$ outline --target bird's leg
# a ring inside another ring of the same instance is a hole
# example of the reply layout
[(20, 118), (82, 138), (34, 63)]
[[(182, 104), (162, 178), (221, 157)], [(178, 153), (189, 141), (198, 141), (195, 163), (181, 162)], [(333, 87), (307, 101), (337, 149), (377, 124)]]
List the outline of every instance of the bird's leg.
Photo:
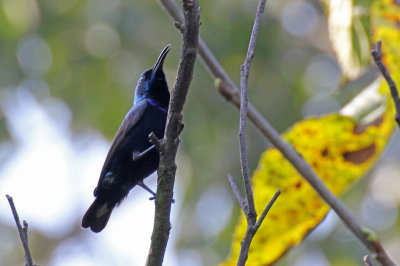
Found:
[(154, 200), (156, 196), (156, 193), (150, 189), (147, 185), (145, 185), (143, 181), (139, 181), (137, 184), (141, 187), (147, 191), (154, 196), (148, 199), (153, 200)]
[(139, 160), (149, 153), (150, 152), (156, 148), (156, 147), (157, 146), (153, 145), (151, 146), (147, 149), (140, 153), (134, 152), (132, 155), (132, 159), (134, 162)]
[[(149, 200), (154, 200), (156, 196), (156, 193), (150, 189), (147, 185), (145, 185), (143, 181), (140, 181), (136, 184), (138, 185), (147, 191), (154, 196), (152, 197), (150, 197)], [(176, 200), (172, 199), (172, 203), (175, 203), (175, 201)]]
[[(137, 161), (141, 159), (149, 153), (155, 149), (158, 149), (156, 145), (154, 144), (152, 145), (148, 148), (142, 152), (141, 153), (137, 152), (133, 152), (132, 154), (132, 158), (133, 162)], [(153, 131), (151, 135), (152, 135), (153, 133), (155, 138), (155, 133), (154, 135)], [(157, 141), (160, 141), (158, 142), (162, 141), (162, 139)]]

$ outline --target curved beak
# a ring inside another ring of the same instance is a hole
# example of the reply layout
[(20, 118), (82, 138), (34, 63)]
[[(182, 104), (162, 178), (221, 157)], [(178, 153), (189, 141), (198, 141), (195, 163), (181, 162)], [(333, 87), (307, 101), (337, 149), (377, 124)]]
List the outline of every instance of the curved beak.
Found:
[(162, 51), (159, 56), (157, 60), (155, 65), (154, 65), (152, 69), (153, 73), (155, 73), (163, 70), (163, 64), (166, 56), (170, 50), (171, 45), (169, 43)]

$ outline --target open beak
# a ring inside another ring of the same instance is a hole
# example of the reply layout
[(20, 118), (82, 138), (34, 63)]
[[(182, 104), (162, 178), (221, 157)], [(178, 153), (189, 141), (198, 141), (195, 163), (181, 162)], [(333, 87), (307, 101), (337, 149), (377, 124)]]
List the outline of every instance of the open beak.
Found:
[(162, 51), (159, 56), (157, 60), (155, 65), (154, 65), (152, 69), (153, 73), (155, 73), (159, 72), (163, 70), (163, 64), (166, 56), (170, 50), (171, 45), (169, 43)]

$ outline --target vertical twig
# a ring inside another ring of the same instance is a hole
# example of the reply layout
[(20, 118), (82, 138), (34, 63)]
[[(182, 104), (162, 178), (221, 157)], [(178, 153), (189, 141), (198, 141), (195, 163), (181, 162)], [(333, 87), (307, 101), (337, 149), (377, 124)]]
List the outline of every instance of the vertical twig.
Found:
[(19, 232), (20, 237), (25, 253), (25, 266), (35, 266), (33, 263), (32, 257), (29, 249), (28, 238), (28, 224), (24, 219), (23, 224), (23, 226), (21, 225), (18, 213), (14, 204), (12, 196), (6, 195), (6, 197), (8, 201), (11, 208), (14, 219), (16, 223), (17, 228)]
[(155, 214), (153, 232), (151, 238), (151, 244), (147, 260), (146, 265), (151, 266), (161, 266), (163, 261), (171, 227), (170, 218), (171, 205), (173, 201), (173, 191), (176, 169), (175, 159), (179, 143), (179, 135), (183, 129), (182, 118), (182, 112), (188, 90), (192, 79), (193, 71), (197, 53), (198, 41), (199, 19), (199, 9), (197, 0), (183, 0), (184, 17), (183, 42), (180, 61), (175, 86), (172, 92), (169, 107), (167, 122), (164, 137), (159, 146), (160, 158), (160, 162), (158, 170), (158, 181), (156, 198), (155, 203)]
[(247, 201), (247, 206), (248, 210), (246, 214), (248, 221), (253, 224), (257, 218), (257, 214), (255, 209), (250, 177), (248, 166), (247, 146), (246, 127), (247, 119), (248, 97), (248, 81), (250, 69), (251, 62), (254, 56), (254, 52), (259, 28), (262, 18), (266, 4), (266, 0), (260, 0), (258, 5), (255, 19), (250, 39), (246, 57), (244, 64), (241, 67), (241, 72), (240, 83), (241, 87), (240, 106), (240, 120), (239, 131), (240, 153), (241, 169), (244, 182)]
[(245, 189), (246, 199), (244, 202), (244, 210), (247, 220), (247, 231), (241, 244), (241, 248), (238, 260), (237, 265), (245, 265), (246, 261), (247, 261), (249, 249), (253, 238), (268, 212), (281, 192), (278, 190), (274, 197), (270, 202), (263, 212), (259, 220), (257, 222), (257, 213), (255, 208), (254, 199), (249, 170), (248, 157), (248, 147), (247, 142), (246, 129), (248, 106), (248, 82), (251, 62), (254, 56), (254, 52), (258, 33), (265, 8), (266, 0), (260, 0), (258, 5), (247, 52), (245, 61), (241, 67), (241, 72), (240, 83), (241, 87), (240, 102), (240, 117), (239, 132), (240, 154), (240, 159), (242, 175)]
[(387, 69), (382, 61), (382, 52), (381, 50), (382, 42), (380, 41), (375, 44), (373, 49), (371, 52), (373, 58), (375, 63), (385, 79), (390, 89), (393, 100), (395, 105), (396, 111), (395, 120), (397, 123), (400, 128), (400, 99), (399, 97), (397, 88), (395, 83), (391, 77)]

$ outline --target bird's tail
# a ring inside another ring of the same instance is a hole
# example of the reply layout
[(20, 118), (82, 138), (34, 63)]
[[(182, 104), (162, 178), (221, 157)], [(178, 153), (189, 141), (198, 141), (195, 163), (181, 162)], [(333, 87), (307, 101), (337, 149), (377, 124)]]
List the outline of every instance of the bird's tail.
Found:
[(97, 233), (103, 230), (107, 224), (113, 209), (115, 206), (115, 204), (111, 204), (104, 201), (98, 198), (97, 197), (85, 214), (82, 220), (82, 228), (88, 228), (89, 226), (92, 231)]

